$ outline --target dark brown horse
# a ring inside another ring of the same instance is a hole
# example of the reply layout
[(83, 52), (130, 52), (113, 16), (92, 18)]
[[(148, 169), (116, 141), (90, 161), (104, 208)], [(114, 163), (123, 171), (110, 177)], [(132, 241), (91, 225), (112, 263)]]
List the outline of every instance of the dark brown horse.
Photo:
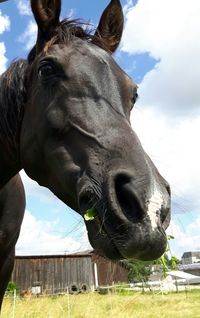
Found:
[(22, 167), (26, 173), (40, 184), (47, 187), (60, 199), (83, 216), (89, 208), (95, 213), (94, 218), (85, 222), (87, 227), (89, 239), (93, 247), (101, 254), (114, 259), (130, 258), (155, 259), (163, 253), (166, 247), (165, 228), (169, 225), (170, 213), (170, 192), (169, 187), (143, 149), (130, 124), (130, 114), (137, 97), (137, 87), (127, 74), (122, 71), (112, 58), (112, 54), (118, 47), (123, 29), (123, 13), (119, 0), (112, 0), (103, 13), (94, 36), (75, 21), (59, 21), (61, 1), (55, 0), (32, 0), (31, 5), (38, 27), (38, 36), (36, 44), (29, 54), (28, 61), (16, 61), (1, 78), (0, 109), (2, 115), (0, 121), (1, 136), (0, 141), (0, 160), (1, 186), (5, 185)]
[(25, 207), (25, 196), (23, 186), (19, 175), (16, 175), (1, 189), (0, 194), (0, 309), (1, 307), (2, 299), (13, 269), (15, 252), (15, 245), (17, 241), (19, 235), (21, 224), (23, 218)]

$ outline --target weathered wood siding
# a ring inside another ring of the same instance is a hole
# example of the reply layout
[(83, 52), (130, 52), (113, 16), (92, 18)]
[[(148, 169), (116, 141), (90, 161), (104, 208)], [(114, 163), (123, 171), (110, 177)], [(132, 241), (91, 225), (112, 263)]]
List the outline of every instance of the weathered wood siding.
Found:
[(45, 257), (41, 256), (39, 257), (16, 257), (15, 264), (12, 276), (12, 281), (16, 282), (17, 286), (20, 290), (26, 290), (30, 289), (35, 286), (41, 286), (42, 293), (55, 293), (65, 291), (73, 285), (77, 285), (80, 289), (82, 285), (85, 284), (91, 289), (94, 285), (93, 269), (91, 257), (64, 257), (59, 256)]
[(114, 262), (106, 259), (93, 253), (88, 253), (86, 254), (63, 255), (43, 256), (17, 256), (15, 260), (15, 264), (12, 276), (12, 279), (20, 290), (31, 290), (32, 287), (41, 286), (41, 293), (57, 293), (66, 291), (74, 285), (80, 290), (83, 285), (87, 286), (87, 290), (91, 290), (95, 287), (95, 278), (94, 263), (97, 267), (98, 280), (99, 286), (110, 285), (113, 283), (124, 282), (128, 281), (127, 277), (128, 275), (127, 269), (124, 268), (120, 262)]
[(93, 255), (92, 253), (92, 259), (93, 263), (96, 263), (97, 265), (98, 278), (99, 286), (103, 286), (110, 285), (113, 283), (124, 283), (128, 282), (128, 271), (123, 265), (123, 264), (118, 261), (111, 261), (94, 253)]

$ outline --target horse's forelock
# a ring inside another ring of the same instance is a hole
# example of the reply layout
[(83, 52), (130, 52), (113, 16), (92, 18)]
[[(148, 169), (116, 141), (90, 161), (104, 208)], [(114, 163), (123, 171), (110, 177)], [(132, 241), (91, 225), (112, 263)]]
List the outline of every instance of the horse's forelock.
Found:
[[(73, 20), (65, 19), (61, 21), (49, 35), (49, 39), (45, 44), (42, 51), (46, 54), (51, 47), (56, 44), (62, 44), (66, 45), (73, 41), (76, 37), (85, 41), (92, 42), (95, 38), (95, 43), (107, 51), (109, 51), (106, 47), (104, 42), (98, 37), (97, 39), (96, 33), (94, 36), (95, 27), (88, 23), (82, 22), (81, 20), (77, 19)], [(28, 61), (30, 65), (34, 60), (37, 54), (36, 46), (34, 46), (28, 55)]]

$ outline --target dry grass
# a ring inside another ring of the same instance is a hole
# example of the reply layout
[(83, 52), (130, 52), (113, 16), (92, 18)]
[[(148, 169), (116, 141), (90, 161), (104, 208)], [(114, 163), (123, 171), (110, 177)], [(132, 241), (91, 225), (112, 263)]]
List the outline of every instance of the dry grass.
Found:
[[(97, 318), (132, 318), (172, 318), (200, 318), (200, 290), (196, 290), (185, 293), (171, 294), (164, 295), (158, 294), (145, 294), (135, 293), (123, 295), (115, 294), (104, 295), (94, 294), (76, 295), (53, 297), (48, 297), (21, 299), (17, 298), (14, 318)], [(13, 304), (13, 299), (5, 299), (1, 318), (12, 318)]]

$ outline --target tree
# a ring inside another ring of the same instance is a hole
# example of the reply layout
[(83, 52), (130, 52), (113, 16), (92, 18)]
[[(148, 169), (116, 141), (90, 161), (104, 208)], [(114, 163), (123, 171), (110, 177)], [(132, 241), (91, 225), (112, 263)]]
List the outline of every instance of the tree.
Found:
[(126, 265), (129, 271), (128, 274), (128, 278), (130, 282), (147, 282), (149, 277), (151, 273), (151, 264), (153, 263), (143, 261), (135, 260), (127, 260), (126, 263)]
[(9, 282), (7, 286), (6, 293), (9, 295), (13, 295), (15, 290), (18, 292), (18, 289), (15, 282)]
[[(177, 267), (177, 265), (181, 263), (176, 256), (172, 255), (169, 242), (170, 240), (174, 240), (174, 238), (172, 235), (168, 235), (168, 242), (166, 250), (164, 254), (159, 258), (155, 261), (156, 266), (160, 269), (159, 270), (164, 278), (167, 276), (167, 272), (171, 270), (175, 270)], [(169, 257), (167, 253), (168, 253), (171, 255), (171, 259), (169, 259)]]

